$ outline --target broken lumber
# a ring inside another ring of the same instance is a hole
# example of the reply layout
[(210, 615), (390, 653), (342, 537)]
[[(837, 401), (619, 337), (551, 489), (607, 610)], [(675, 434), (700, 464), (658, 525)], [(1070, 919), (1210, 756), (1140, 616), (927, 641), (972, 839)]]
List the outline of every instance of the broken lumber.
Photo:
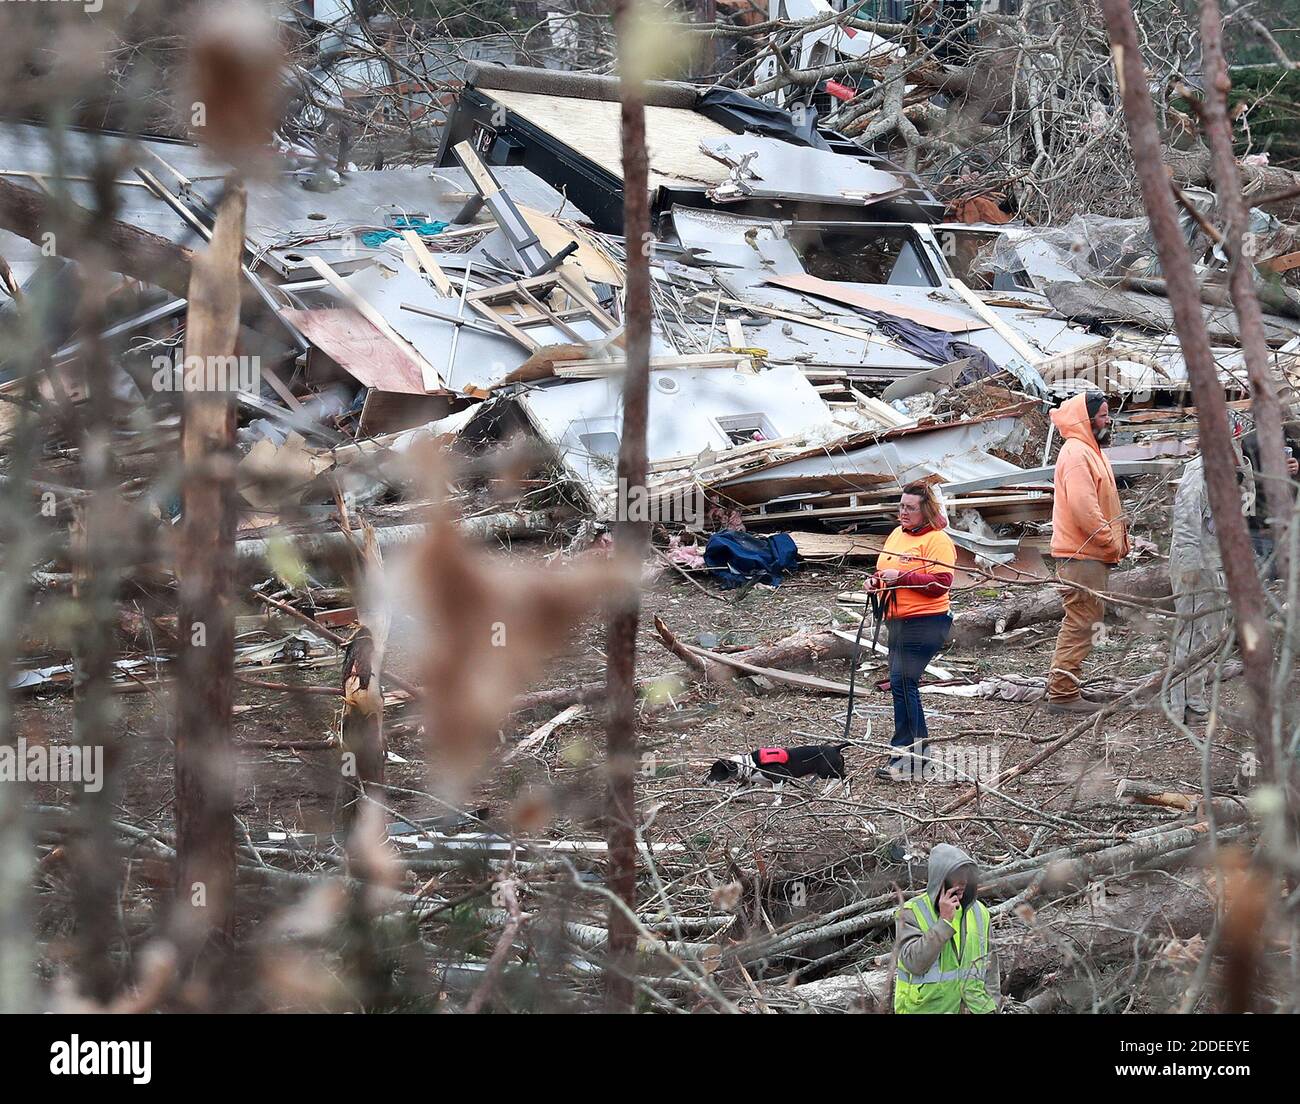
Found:
[[(857, 641), (860, 649), (864, 648), (877, 654), (888, 655), (889, 649), (886, 644), (869, 639), (865, 629), (859, 638), (857, 631), (851, 632), (839, 629), (831, 629), (833, 633), (851, 646)], [(927, 664), (924, 671), (936, 679), (942, 681), (950, 681), (956, 677), (952, 671), (934, 664)], [(856, 615), (861, 622), (860, 615)]]
[(586, 708), (582, 703), (569, 706), (548, 721), (539, 726), (536, 730), (510, 750), (503, 758), (502, 763), (509, 762), (518, 756), (535, 748), (539, 749), (556, 729), (582, 715)]
[(351, 307), (368, 322), (403, 356), (409, 360), (420, 374), (426, 392), (435, 392), (443, 389), (443, 382), (436, 368), (426, 360), (418, 350), (396, 332), (383, 315), (366, 300), (344, 279), (318, 257), (310, 256), (308, 262), (318, 275)]

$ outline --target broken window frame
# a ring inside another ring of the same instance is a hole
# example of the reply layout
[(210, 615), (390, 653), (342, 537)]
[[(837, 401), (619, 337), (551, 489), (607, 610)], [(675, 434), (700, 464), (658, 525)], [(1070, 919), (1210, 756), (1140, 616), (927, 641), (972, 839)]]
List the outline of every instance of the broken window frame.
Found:
[[(806, 272), (812, 275), (819, 275), (808, 269), (804, 256), (808, 245), (801, 243), (800, 232), (808, 230), (843, 234), (870, 238), (873, 234), (893, 238), (903, 237), (912, 247), (919, 265), (930, 280), (929, 284), (891, 283), (865, 280), (848, 280), (843, 282), (870, 284), (877, 283), (881, 286), (936, 288), (947, 287), (952, 274), (945, 262), (939, 244), (927, 225), (923, 224), (849, 220), (798, 220), (783, 220), (786, 240), (790, 242)], [(844, 279), (822, 275), (826, 279)]]

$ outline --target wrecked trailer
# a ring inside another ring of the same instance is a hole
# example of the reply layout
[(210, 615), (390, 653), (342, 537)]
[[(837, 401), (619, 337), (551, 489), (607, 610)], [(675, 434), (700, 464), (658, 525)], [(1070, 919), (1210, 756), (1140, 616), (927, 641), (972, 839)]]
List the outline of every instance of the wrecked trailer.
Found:
[[(618, 122), (619, 85), (616, 78), (529, 68), (473, 63), (467, 69), (464, 87), (444, 130), (437, 163), (445, 167), (456, 163), (452, 152), (457, 144), (468, 140), (488, 165), (523, 165), (562, 191), (603, 233), (621, 233), (623, 201)], [(677, 204), (701, 208), (715, 205), (708, 192), (726, 183), (731, 173), (725, 165), (700, 150), (701, 142), (741, 135), (752, 118), (740, 93), (715, 94), (678, 82), (652, 81), (646, 83), (646, 119), (653, 218)], [(823, 147), (792, 144), (799, 130), (791, 122), (786, 140), (750, 137), (774, 152), (802, 149), (850, 158), (860, 166), (893, 177), (888, 190), (898, 193), (872, 205), (878, 218), (940, 218), (943, 207), (912, 173), (830, 131), (815, 131)], [(790, 216), (813, 208), (847, 202), (837, 191), (821, 191), (799, 201), (751, 198), (736, 206), (746, 214)]]

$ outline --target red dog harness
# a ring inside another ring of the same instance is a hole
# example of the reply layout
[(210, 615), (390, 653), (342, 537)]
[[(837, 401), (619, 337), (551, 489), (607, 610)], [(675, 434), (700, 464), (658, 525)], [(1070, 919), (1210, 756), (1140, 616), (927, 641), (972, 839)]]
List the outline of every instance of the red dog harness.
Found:
[(788, 764), (789, 760), (789, 751), (784, 748), (760, 748), (757, 752), (759, 765)]

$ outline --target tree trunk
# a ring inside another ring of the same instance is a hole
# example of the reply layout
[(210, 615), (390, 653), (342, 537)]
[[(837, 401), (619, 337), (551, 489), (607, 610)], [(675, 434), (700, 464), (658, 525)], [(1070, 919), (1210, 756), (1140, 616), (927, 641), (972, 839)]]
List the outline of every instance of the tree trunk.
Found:
[[(645, 141), (644, 85), (639, 73), (646, 60), (635, 55), (646, 45), (634, 0), (619, 0), (615, 15), (620, 64), (621, 133), (624, 186), (624, 234), (626, 242), (625, 336), (626, 364), (623, 392), (623, 415), (618, 464), (619, 490), (615, 538), (616, 556), (638, 573), (649, 543), (649, 519), (634, 520), (628, 494), (644, 489), (647, 472), (646, 433), (647, 426), (651, 312), (649, 260), (645, 245), (651, 238), (649, 226), (648, 163)], [(609, 887), (617, 899), (610, 904), (606, 974), (606, 1010), (613, 1013), (633, 1012), (636, 931), (629, 912), (635, 916), (636, 876), (636, 818), (634, 784), (636, 764), (636, 641), (640, 604), (640, 593), (634, 593), (625, 607), (611, 615), (607, 633), (607, 678), (609, 699), (606, 729), (609, 786), (606, 817), (609, 854)]]
[(80, 278), (79, 326), (85, 337), (82, 352), (87, 388), (80, 458), (88, 497), (80, 500), (71, 538), (74, 567), (73, 597), (82, 619), (74, 638), (74, 741), (89, 754), (101, 753), (104, 773), (96, 790), (85, 786), (77, 798), (77, 828), (67, 844), (73, 894), (75, 966), (83, 994), (104, 1005), (120, 985), (122, 959), (118, 951), (117, 927), (109, 919), (117, 914), (122, 876), (121, 854), (110, 823), (118, 801), (117, 770), (120, 748), (119, 725), (110, 685), (115, 656), (116, 601), (125, 562), (130, 559), (124, 512), (111, 462), (114, 421), (109, 354), (99, 337), (106, 324), (110, 279), (103, 266), (111, 225), (112, 194), (101, 186), (95, 216), (73, 240)]
[[(1300, 221), (1300, 174), (1279, 167), (1245, 165), (1238, 163), (1237, 169), (1241, 185), (1251, 206), (1257, 206), (1285, 221)], [(1200, 144), (1189, 150), (1162, 148), (1162, 160), (1178, 183), (1198, 186), (1213, 186), (1212, 155), (1208, 148)], [(1266, 197), (1283, 192), (1292, 192), (1287, 198), (1269, 202)]]
[(1251, 407), (1255, 420), (1272, 523), (1279, 577), (1289, 578), (1289, 548), (1286, 535), (1293, 502), (1292, 488), (1286, 468), (1281, 407), (1275, 388), (1279, 381), (1273, 372), (1254, 278), (1253, 249), (1244, 249), (1250, 219), (1241, 195), (1239, 177), (1233, 151), (1232, 125), (1228, 117), (1226, 97), (1231, 85), (1224, 53), (1222, 20), (1216, 0), (1202, 0), (1202, 46), (1206, 92), (1203, 106), (1204, 126), (1210, 142), (1218, 200), (1226, 219), (1224, 246), (1228, 255), (1230, 290), (1240, 326), (1242, 348), (1252, 391)]
[(1117, 69), (1132, 152), (1153, 237), (1169, 291), (1169, 301), (1198, 412), (1199, 433), (1208, 493), (1226, 574), (1227, 587), (1238, 628), (1237, 633), (1254, 724), (1257, 753), (1267, 779), (1275, 778), (1277, 762), (1271, 737), (1273, 638), (1266, 616), (1263, 587), (1257, 571), (1236, 480), (1236, 465), (1225, 397), (1214, 361), (1199, 295), (1199, 287), (1161, 156), (1162, 148), (1130, 0), (1103, 0), (1102, 4)]
[[(161, 287), (181, 297), (188, 296), (192, 251), (146, 230), (119, 221), (109, 220), (107, 226), (107, 251), (100, 261), (112, 270)], [(75, 239), (96, 218), (92, 213), (74, 205), (60, 208), (61, 219), (57, 224), (48, 199), (43, 193), (24, 186), (8, 178), (0, 177), (0, 227), (44, 248), (47, 241), (45, 234), (56, 231)]]
[[(1039, 623), (1059, 620), (1064, 616), (1061, 592), (1049, 586), (1020, 595), (1018, 591), (1010, 591), (1008, 598), (971, 609), (958, 610), (954, 616), (952, 642), (960, 646), (969, 645), (1010, 630)], [(1134, 598), (1165, 598), (1171, 593), (1167, 564), (1158, 563), (1115, 574), (1110, 579), (1108, 592)]]
[[(236, 504), (234, 440), (235, 418), (231, 394), (219, 391), (187, 390), (182, 431), (183, 516), (177, 553), (180, 652), (175, 761), (175, 808), (177, 839), (177, 937), (183, 957), (194, 960), (205, 976), (216, 977), (216, 966), (233, 933), (235, 860), (234, 841), (234, 760), (230, 734), (234, 683), (234, 585)], [(195, 257), (190, 287), (185, 350), (187, 371), (235, 353), (239, 322), (241, 262), (247, 199), (243, 188), (231, 185), (221, 206), (210, 245)]]
[(343, 776), (355, 792), (345, 808), (344, 825), (351, 828), (364, 794), (383, 786), (385, 778), (386, 743), (383, 724), (382, 666), (391, 619), (386, 603), (371, 604), (368, 597), (377, 592), (377, 577), (382, 568), (382, 558), (373, 528), (366, 525), (362, 557), (363, 569), (352, 590), (365, 604), (358, 612), (360, 626), (345, 648), (342, 665), (343, 708), (340, 731), (341, 744), (345, 755)]

